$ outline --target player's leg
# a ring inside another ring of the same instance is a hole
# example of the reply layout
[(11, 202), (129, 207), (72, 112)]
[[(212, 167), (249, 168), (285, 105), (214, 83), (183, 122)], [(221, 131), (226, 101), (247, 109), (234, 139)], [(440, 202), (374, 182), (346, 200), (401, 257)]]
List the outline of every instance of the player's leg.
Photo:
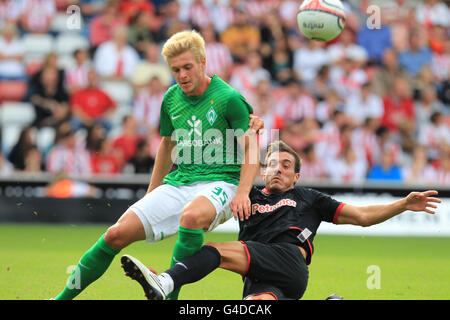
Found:
[(122, 256), (122, 262), (123, 266), (128, 276), (137, 281), (142, 287), (146, 295), (149, 299), (163, 299), (172, 292), (176, 291), (186, 284), (198, 281), (219, 267), (244, 275), (248, 267), (248, 257), (243, 244), (237, 241), (233, 242), (219, 243), (208, 243), (193, 255), (176, 264), (169, 269), (157, 276), (148, 270), (148, 268), (136, 259), (130, 256)]
[[(208, 231), (231, 217), (231, 213), (228, 206), (236, 191), (236, 186), (218, 181), (207, 183), (200, 183), (190, 189), (190, 193), (197, 196), (183, 208), (180, 217), (180, 226), (178, 232), (178, 238), (174, 248), (171, 264), (172, 267), (178, 262), (192, 255), (196, 252), (200, 250), (203, 244), (203, 230)], [(179, 290), (176, 290), (168, 296), (168, 299), (175, 300), (178, 298)]]
[(115, 256), (119, 253), (121, 249), (133, 242), (140, 240), (144, 240), (146, 236), (142, 223), (135, 213), (131, 210), (127, 210), (116, 223), (107, 230), (89, 250), (84, 253), (75, 269), (69, 278), (65, 287), (62, 292), (55, 297), (56, 300), (66, 300), (75, 298), (79, 294), (90, 284), (103, 275), (110, 265)]
[(110, 227), (90, 249), (83, 255), (64, 289), (55, 299), (72, 299), (76, 296), (91, 283), (97, 279), (106, 271), (116, 254), (122, 249), (133, 242), (146, 239), (149, 242), (153, 242), (158, 241), (177, 232), (180, 212), (182, 207), (186, 202), (182, 190), (168, 185), (162, 185), (154, 190), (132, 205), (121, 217), (114, 225)]
[[(216, 210), (212, 203), (207, 198), (200, 196), (188, 203), (182, 210), (180, 218), (180, 225), (178, 231), (178, 238), (174, 247), (170, 266), (172, 267), (177, 263), (191, 256), (195, 253), (200, 250), (203, 244), (203, 234), (205, 229), (207, 229), (216, 216)], [(179, 290), (176, 290), (167, 297), (169, 300), (174, 300), (178, 299)]]

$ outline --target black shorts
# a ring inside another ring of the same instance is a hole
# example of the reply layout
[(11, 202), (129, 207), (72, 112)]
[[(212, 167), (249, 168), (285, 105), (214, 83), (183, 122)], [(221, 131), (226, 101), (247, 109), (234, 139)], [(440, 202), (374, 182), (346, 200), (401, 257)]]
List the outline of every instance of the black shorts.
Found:
[(309, 274), (308, 268), (305, 260), (300, 250), (296, 245), (289, 243), (271, 243), (267, 244), (251, 241), (241, 241), (246, 247), (249, 263), (247, 274), (244, 277), (244, 283), (243, 298), (252, 295), (266, 293), (272, 294), (277, 299), (300, 299), (306, 290)]

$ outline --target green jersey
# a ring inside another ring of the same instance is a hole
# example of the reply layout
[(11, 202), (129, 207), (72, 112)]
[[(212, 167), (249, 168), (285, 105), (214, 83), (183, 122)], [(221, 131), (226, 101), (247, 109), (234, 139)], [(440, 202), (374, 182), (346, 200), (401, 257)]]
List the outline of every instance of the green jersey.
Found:
[(178, 85), (171, 86), (166, 93), (161, 106), (160, 131), (161, 136), (170, 136), (177, 144), (177, 157), (175, 161), (179, 168), (168, 174), (164, 179), (164, 183), (176, 186), (202, 181), (223, 181), (237, 185), (240, 177), (240, 170), (243, 157), (243, 152), (237, 144), (237, 138), (245, 133), (248, 128), (249, 115), (253, 110), (240, 93), (218, 77), (214, 76), (205, 92), (199, 96), (186, 96)]

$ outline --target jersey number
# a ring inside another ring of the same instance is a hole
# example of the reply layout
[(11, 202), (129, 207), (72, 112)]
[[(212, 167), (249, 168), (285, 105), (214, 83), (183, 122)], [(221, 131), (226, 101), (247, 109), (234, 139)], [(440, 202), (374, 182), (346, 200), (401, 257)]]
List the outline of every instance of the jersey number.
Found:
[(217, 187), (211, 192), (215, 195), (219, 197), (219, 201), (220, 201), (222, 205), (226, 205), (225, 204), (228, 198), (228, 196), (225, 191), (222, 188), (218, 187)]

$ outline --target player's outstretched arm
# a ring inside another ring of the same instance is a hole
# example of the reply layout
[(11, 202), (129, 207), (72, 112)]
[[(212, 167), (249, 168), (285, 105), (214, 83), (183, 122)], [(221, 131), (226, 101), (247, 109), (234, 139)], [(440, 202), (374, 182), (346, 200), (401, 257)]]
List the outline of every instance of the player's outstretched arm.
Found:
[(352, 224), (366, 227), (383, 222), (405, 211), (409, 210), (418, 212), (421, 211), (434, 215), (437, 204), (443, 202), (438, 198), (434, 197), (439, 193), (435, 189), (422, 192), (412, 192), (402, 199), (393, 202), (389, 204), (381, 205), (355, 206), (348, 204), (344, 205), (341, 210), (337, 220), (337, 224)]
[(244, 160), (241, 167), (240, 179), (236, 195), (230, 203), (230, 208), (232, 211), (235, 219), (239, 218), (242, 222), (243, 218), (247, 219), (251, 213), (251, 204), (249, 196), (255, 178), (258, 173), (260, 164), (259, 146), (258, 146), (256, 130), (249, 128), (245, 134), (237, 139), (239, 144), (244, 151)]
[(151, 192), (154, 189), (162, 184), (164, 178), (169, 172), (173, 165), (173, 161), (171, 155), (172, 151), (176, 144), (176, 142), (172, 140), (170, 136), (162, 137), (155, 159), (155, 162), (150, 181), (147, 193)]

